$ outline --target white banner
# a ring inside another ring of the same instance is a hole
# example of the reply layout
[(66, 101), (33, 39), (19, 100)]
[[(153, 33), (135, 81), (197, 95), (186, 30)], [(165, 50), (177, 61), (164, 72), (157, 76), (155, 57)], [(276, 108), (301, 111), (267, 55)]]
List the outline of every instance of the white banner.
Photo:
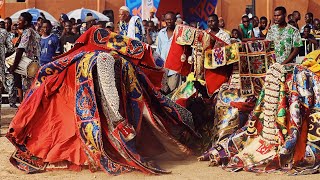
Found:
[(154, 0), (142, 0), (142, 19), (145, 20), (149, 20), (150, 16), (150, 11), (154, 6)]

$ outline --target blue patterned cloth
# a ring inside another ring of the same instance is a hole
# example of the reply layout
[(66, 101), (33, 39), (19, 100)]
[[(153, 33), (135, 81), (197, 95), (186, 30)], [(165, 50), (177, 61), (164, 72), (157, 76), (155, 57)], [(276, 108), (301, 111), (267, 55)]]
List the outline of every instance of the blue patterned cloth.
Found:
[(134, 32), (134, 37), (130, 37), (128, 31), (129, 31), (129, 23), (125, 22), (120, 22), (119, 26), (120, 32), (121, 35), (126, 36), (127, 36), (134, 39), (142, 41), (143, 37), (143, 32), (142, 23), (140, 18), (138, 18), (135, 22), (134, 26), (135, 30), (134, 28), (135, 34)]

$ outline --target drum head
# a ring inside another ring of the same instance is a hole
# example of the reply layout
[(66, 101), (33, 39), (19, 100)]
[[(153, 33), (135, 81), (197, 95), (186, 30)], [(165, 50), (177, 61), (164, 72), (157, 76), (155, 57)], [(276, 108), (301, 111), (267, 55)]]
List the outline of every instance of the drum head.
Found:
[(39, 64), (37, 62), (33, 62), (29, 64), (27, 71), (27, 76), (30, 77), (35, 77), (39, 69)]

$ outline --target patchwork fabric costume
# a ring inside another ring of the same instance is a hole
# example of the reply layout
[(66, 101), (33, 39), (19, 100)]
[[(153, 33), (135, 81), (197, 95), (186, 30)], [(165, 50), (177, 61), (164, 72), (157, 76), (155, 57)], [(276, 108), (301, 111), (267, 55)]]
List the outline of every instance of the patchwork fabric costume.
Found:
[(41, 67), (30, 90), (9, 127), (9, 131), (6, 136), (17, 149), (10, 159), (13, 165), (22, 170), (31, 173), (44, 171), (46, 167), (63, 163), (69, 168), (78, 170), (87, 164), (91, 171), (102, 170), (110, 174), (115, 175), (135, 170), (153, 174), (169, 173), (154, 164), (151, 158), (164, 152), (168, 152), (174, 156), (184, 157), (192, 153), (188, 146), (190, 138), (197, 136), (193, 129), (193, 122), (190, 112), (165, 97), (158, 92), (160, 88), (163, 70), (155, 65), (150, 49), (141, 42), (105, 30), (92, 27), (78, 39), (75, 47), (67, 53), (59, 57), (54, 61)]
[(283, 171), (289, 174), (311, 174), (319, 172), (320, 163), (319, 158), (320, 153), (319, 150), (320, 144), (319, 133), (315, 131), (320, 125), (318, 121), (319, 111), (319, 77), (305, 67), (299, 65), (295, 66), (290, 65), (285, 66), (275, 63), (267, 72), (264, 87), (260, 94), (255, 107), (248, 119), (247, 124), (222, 141), (218, 143), (201, 157), (200, 160), (210, 160), (212, 165), (221, 165), (226, 169), (232, 171), (238, 171), (242, 169), (247, 171), (258, 172), (268, 172)]

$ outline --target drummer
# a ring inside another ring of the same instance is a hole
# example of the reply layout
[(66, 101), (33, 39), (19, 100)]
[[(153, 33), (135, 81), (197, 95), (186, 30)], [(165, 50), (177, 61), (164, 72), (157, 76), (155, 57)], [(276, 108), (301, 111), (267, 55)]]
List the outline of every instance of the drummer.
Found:
[[(38, 33), (31, 27), (32, 23), (32, 15), (28, 12), (22, 12), (18, 20), (18, 28), (23, 30), (19, 44), (16, 50), (16, 56), (13, 64), (9, 69), (10, 73), (13, 73), (18, 66), (18, 65), (21, 60), (23, 54), (25, 51), (26, 56), (31, 59), (34, 60), (38, 60), (40, 55), (40, 37)], [(24, 92), (29, 89), (33, 79), (34, 78), (24, 77), (22, 79), (23, 88)]]

